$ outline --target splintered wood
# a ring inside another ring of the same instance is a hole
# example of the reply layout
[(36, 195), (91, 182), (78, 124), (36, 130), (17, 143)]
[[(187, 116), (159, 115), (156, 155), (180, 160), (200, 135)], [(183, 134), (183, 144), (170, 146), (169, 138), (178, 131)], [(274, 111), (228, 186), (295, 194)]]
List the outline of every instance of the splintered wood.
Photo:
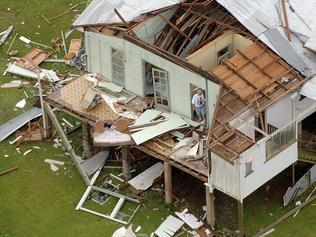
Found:
[(300, 75), (280, 58), (264, 46), (258, 43), (254, 43), (241, 51), (237, 50), (236, 55), (222, 63), (223, 64), (210, 71), (224, 82), (220, 93), (215, 112), (215, 118), (213, 122), (211, 130), (212, 132), (209, 146), (214, 153), (230, 161), (237, 159), (239, 155), (254, 144), (253, 140), (239, 131), (230, 124), (233, 118), (249, 109), (256, 111), (259, 115), (270, 105), (288, 93), (299, 87), (304, 81)]
[(16, 62), (16, 66), (17, 65), (28, 70), (30, 70), (34, 71), (37, 69), (39, 69), (39, 64), (40, 64), (49, 57), (49, 54), (39, 49), (35, 48), (34, 49), (22, 58)]
[(245, 35), (249, 35), (241, 24), (223, 8), (219, 4), (217, 5), (213, 4), (212, 1), (200, 1), (196, 3), (182, 3), (179, 8), (170, 20), (166, 19), (162, 14), (158, 14), (162, 20), (166, 22), (166, 26), (161, 33), (155, 43), (156, 46), (182, 58), (184, 58), (192, 52), (202, 47), (226, 31), (230, 30)]
[(48, 98), (70, 109), (70, 110), (74, 110), (79, 113), (85, 114), (93, 118), (103, 120), (107, 119), (108, 120), (115, 120), (120, 117), (115, 113), (112, 110), (105, 102), (101, 101), (94, 107), (92, 111), (87, 112), (82, 103), (82, 101), (88, 88), (92, 87), (93, 83), (81, 77), (69, 83), (63, 87), (59, 90), (48, 96)]
[[(157, 140), (151, 140), (144, 143), (143, 146), (154, 152), (163, 156), (168, 157), (172, 154), (173, 150), (174, 141), (171, 138), (163, 143), (161, 141)], [(165, 144), (166, 143), (172, 144), (170, 145), (170, 146)]]

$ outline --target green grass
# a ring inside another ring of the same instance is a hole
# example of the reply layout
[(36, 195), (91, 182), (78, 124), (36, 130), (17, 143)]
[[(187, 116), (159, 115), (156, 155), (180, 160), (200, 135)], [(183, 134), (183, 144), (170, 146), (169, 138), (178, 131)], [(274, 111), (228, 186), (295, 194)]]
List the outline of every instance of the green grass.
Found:
[[(51, 237), (62, 236), (66, 237), (95, 236), (111, 236), (114, 230), (122, 225), (118, 224), (84, 212), (76, 211), (75, 208), (85, 189), (85, 185), (74, 166), (61, 148), (55, 149), (52, 141), (26, 143), (21, 146), (20, 153), (8, 141), (14, 139), (14, 134), (6, 140), (0, 143), (0, 170), (4, 170), (14, 166), (18, 166), (18, 170), (0, 177), (0, 237), (27, 237), (40, 236)], [(51, 39), (58, 37), (61, 30), (66, 31), (77, 14), (84, 9), (85, 5), (78, 7), (78, 11), (67, 14), (54, 20), (50, 26), (39, 14), (43, 14), (48, 18), (60, 14), (76, 3), (82, 2), (82, 0), (1, 0), (0, 7), (0, 33), (10, 25), (14, 24), (14, 31), (6, 43), (0, 49), (0, 85), (17, 78), (9, 76), (1, 76), (8, 62), (6, 52), (15, 33), (22, 35), (36, 42), (50, 45)], [(132, 222), (135, 229), (139, 224), (143, 229), (139, 232), (148, 235), (156, 229), (164, 218), (180, 208), (164, 204), (162, 193), (149, 191), (144, 194), (145, 200)], [(283, 208), (280, 203), (266, 201), (262, 201), (260, 193), (253, 196), (245, 206), (245, 230), (248, 237), (264, 226), (272, 222), (279, 216), (286, 212), (290, 208)], [(290, 218), (275, 228), (276, 230), (271, 236), (296, 236), (312, 236), (311, 233), (315, 232), (315, 206), (310, 206), (303, 209), (296, 218)], [(14, 109), (16, 103), (24, 97), (24, 90), (30, 95), (37, 92), (31, 85), (26, 85), (19, 88), (7, 89), (0, 89), (0, 124), (1, 124), (29, 109), (37, 102), (36, 98), (28, 99), (26, 108), (18, 110)], [(46, 158), (66, 161), (66, 165), (57, 173), (53, 173), (44, 161)], [(228, 225), (231, 230), (235, 221), (233, 217), (235, 211), (230, 211), (237, 205), (225, 206), (232, 215), (220, 219), (219, 227)], [(46, 64), (40, 65), (45, 68), (52, 68), (61, 73), (73, 72), (78, 73), (77, 69), (58, 64)], [(17, 57), (21, 57), (32, 48), (17, 39), (11, 49), (20, 51)], [(87, 205), (107, 213), (107, 206), (102, 207), (87, 201)], [(75, 142), (80, 138), (80, 132), (76, 132), (69, 138)], [(52, 52), (52, 55), (61, 58), (63, 54), (62, 52)], [(33, 149), (31, 153), (26, 156), (21, 155), (29, 149)], [(73, 122), (66, 114), (59, 114), (60, 117), (66, 117)], [(76, 151), (80, 154), (81, 150), (80, 146), (76, 146)], [(80, 37), (79, 33), (74, 33), (71, 37)], [(32, 146), (39, 146), (39, 150)], [(200, 197), (204, 198), (204, 192)]]
[[(14, 134), (0, 144), (0, 170), (5, 170), (14, 166), (18, 166), (18, 170), (0, 177), (0, 237), (65, 236), (110, 236), (120, 225), (93, 215), (75, 210), (77, 204), (85, 190), (85, 186), (77, 171), (62, 149), (54, 149), (52, 141), (27, 143), (21, 145), (20, 154), (16, 151), (15, 147), (9, 144), (9, 140), (14, 140)], [(66, 10), (72, 5), (83, 1), (59, 0), (46, 1), (26, 0), (1, 0), (0, 9), (0, 31), (5, 30), (9, 25), (14, 24), (14, 31), (10, 36), (5, 45), (0, 48), (0, 85), (17, 78), (9, 76), (1, 76), (8, 62), (6, 52), (16, 32), (36, 42), (50, 45), (51, 39), (58, 37), (61, 30), (66, 31), (78, 12), (70, 13), (55, 20), (50, 25), (37, 14), (43, 14), (47, 17), (52, 17)], [(142, 226), (141, 233), (150, 233), (158, 227), (162, 219), (170, 213), (169, 207), (163, 205), (162, 196), (154, 193), (149, 193), (147, 198), (133, 220), (134, 227)], [(5, 89), (0, 89), (0, 124), (1, 124), (31, 108), (37, 99), (28, 100), (25, 108), (21, 110), (14, 109), (16, 103), (25, 97), (23, 90), (30, 95), (37, 92), (30, 84), (19, 88)], [(58, 173), (53, 173), (44, 161), (46, 158), (66, 161), (66, 165)], [(78, 73), (77, 69), (58, 64), (51, 64), (47, 63), (40, 65), (44, 68), (52, 68), (61, 73), (73, 72)], [(12, 50), (19, 50), (19, 58), (32, 49), (17, 39), (13, 45)], [(80, 131), (71, 136), (70, 140), (80, 139)], [(24, 157), (22, 154), (29, 149), (33, 149), (31, 153)], [(52, 52), (60, 59), (64, 53)], [(79, 33), (74, 33), (71, 37), (80, 37)], [(153, 213), (153, 209), (162, 206), (159, 210)], [(82, 5), (76, 9), (81, 10), (86, 6)], [(40, 150), (34, 149), (33, 146), (40, 146)], [(62, 117), (66, 117), (71, 121), (64, 113)], [(4, 155), (9, 155), (8, 159)]]

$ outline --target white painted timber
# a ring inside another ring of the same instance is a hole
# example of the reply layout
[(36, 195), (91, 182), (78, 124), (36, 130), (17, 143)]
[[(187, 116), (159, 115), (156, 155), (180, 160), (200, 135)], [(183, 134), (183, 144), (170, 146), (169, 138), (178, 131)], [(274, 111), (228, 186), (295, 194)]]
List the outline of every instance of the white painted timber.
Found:
[(182, 220), (191, 228), (195, 230), (198, 229), (203, 226), (203, 222), (199, 221), (193, 214), (189, 213), (187, 208), (180, 213), (181, 212), (175, 212), (176, 215)]
[(27, 100), (23, 99), (17, 103), (15, 107), (20, 108), (24, 108), (25, 104), (26, 106), (26, 101)]
[(120, 93), (123, 89), (123, 87), (117, 85), (111, 82), (101, 81), (98, 83), (98, 87), (106, 88), (107, 89), (112, 91), (113, 92)]
[(141, 144), (156, 137), (160, 135), (178, 128), (187, 124), (186, 123), (181, 117), (174, 117), (172, 118), (159, 124), (135, 133), (131, 135), (134, 141), (137, 145)]
[[(269, 160), (266, 160), (266, 141), (264, 140), (258, 143), (257, 145), (252, 147), (248, 150), (241, 154), (240, 175), (241, 179), (241, 197), (245, 198), (252, 193), (257, 189), (267, 182), (280, 173), (292, 164), (296, 162), (298, 158), (298, 146), (297, 142), (294, 143)], [(252, 161), (252, 166), (253, 172), (245, 177), (246, 171), (246, 162)]]
[(179, 139), (180, 140), (173, 149), (173, 151), (176, 151), (182, 147), (188, 145), (188, 143), (189, 143), (193, 140), (192, 137), (187, 137), (189, 138), (185, 138), (181, 140)]
[(195, 144), (187, 154), (187, 156), (196, 156), (199, 148), (199, 142), (196, 144)]
[(112, 211), (110, 215), (111, 218), (115, 218), (119, 211), (123, 205), (125, 201), (125, 198), (121, 197), (117, 203), (115, 207)]
[(211, 155), (211, 170), (212, 168), (211, 175), (211, 186), (212, 186), (230, 196), (236, 199), (238, 199), (238, 188), (240, 184), (238, 178), (240, 174), (238, 166), (236, 163), (233, 164), (213, 153)]
[(159, 237), (167, 237), (174, 236), (177, 231), (184, 225), (184, 222), (175, 217), (171, 215), (169, 215), (157, 229), (155, 232), (155, 234)]
[(55, 160), (50, 159), (46, 159), (43, 161), (50, 164), (59, 165), (64, 165), (65, 163), (66, 162)]
[(155, 119), (159, 117), (160, 116), (162, 112), (158, 110), (148, 109), (150, 110), (147, 110), (143, 113), (142, 114), (135, 122), (133, 126), (136, 126), (143, 125), (150, 122)]
[(50, 164), (50, 169), (54, 172), (58, 171), (59, 169), (55, 164), (51, 163)]
[(157, 163), (146, 170), (129, 181), (128, 182), (131, 186), (138, 190), (147, 190), (153, 184), (154, 180), (161, 176), (163, 174), (164, 168), (163, 163), (159, 162)]
[[(35, 79), (38, 79), (38, 74), (34, 72), (21, 67), (17, 66), (15, 62), (8, 65), (6, 72), (23, 77)], [(60, 80), (60, 79), (54, 71), (52, 70), (41, 69), (41, 71), (39, 74), (40, 78), (42, 79), (46, 79), (52, 82), (56, 82)]]
[(200, 75), (182, 67), (170, 61), (144, 49), (124, 39), (112, 36), (98, 34), (93, 32), (85, 32), (85, 42), (88, 58), (88, 72), (98, 73), (110, 80), (113, 80), (113, 73), (111, 56), (112, 48), (118, 49), (123, 51), (124, 58), (125, 78), (125, 89), (132, 92), (137, 95), (141, 96), (145, 96), (144, 89), (144, 62), (147, 62), (168, 72), (168, 83), (170, 94), (170, 110), (191, 119), (192, 110), (190, 94), (192, 84), (206, 91), (207, 109), (208, 121), (212, 121), (215, 106), (220, 87), (218, 84), (206, 79)]

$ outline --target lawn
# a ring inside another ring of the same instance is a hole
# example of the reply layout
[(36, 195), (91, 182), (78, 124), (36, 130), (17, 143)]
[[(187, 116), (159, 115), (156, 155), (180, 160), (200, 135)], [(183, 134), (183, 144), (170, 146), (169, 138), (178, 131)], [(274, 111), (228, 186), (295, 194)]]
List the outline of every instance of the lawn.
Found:
[[(75, 208), (85, 190), (85, 186), (79, 174), (62, 148), (53, 148), (53, 141), (26, 143), (21, 146), (20, 153), (8, 141), (15, 139), (13, 135), (0, 144), (0, 170), (4, 170), (14, 166), (18, 166), (18, 170), (0, 177), (0, 237), (51, 237), (62, 236), (66, 237), (95, 236), (111, 236), (114, 230), (121, 226), (115, 223), (87, 213), (76, 211)], [(14, 31), (4, 46), (0, 47), (0, 85), (17, 78), (9, 76), (2, 76), (9, 58), (5, 55), (15, 33), (22, 35), (37, 42), (49, 45), (52, 39), (60, 36), (60, 31), (67, 31), (75, 17), (85, 8), (85, 4), (79, 6), (72, 12), (58, 18), (49, 25), (39, 14), (44, 14), (48, 18), (61, 13), (83, 0), (1, 0), (0, 7), (0, 33), (10, 25), (14, 24)], [(134, 227), (141, 226), (141, 235), (148, 236), (156, 229), (164, 218), (180, 207), (165, 205), (162, 194), (152, 191), (144, 193), (145, 200), (141, 208), (132, 221)], [(253, 196), (245, 207), (245, 228), (247, 236), (251, 236), (260, 228), (274, 221), (277, 217), (286, 212), (289, 208), (283, 208), (281, 203), (265, 201), (261, 206), (260, 193)], [(310, 206), (302, 210), (296, 218), (290, 218), (275, 228), (277, 230), (270, 236), (294, 236), (309, 236), (316, 231), (315, 222), (315, 206)], [(11, 89), (0, 89), (0, 124), (1, 124), (31, 108), (37, 99), (33, 98), (27, 101), (26, 107), (20, 111), (14, 109), (16, 103), (24, 97), (24, 90), (30, 95), (37, 92), (31, 84)], [(51, 171), (48, 164), (44, 163), (45, 158), (66, 161), (65, 166), (56, 173)], [(71, 72), (79, 72), (75, 69), (62, 65), (46, 63), (40, 66), (47, 68), (52, 68), (62, 73)], [(11, 50), (19, 50), (18, 58), (22, 56), (31, 49), (21, 41), (16, 40)], [(225, 222), (225, 218), (221, 218), (220, 226), (228, 226), (233, 229), (233, 224)], [(75, 133), (70, 139), (80, 139), (80, 133)], [(23, 153), (32, 148), (32, 152), (23, 157)], [(54, 52), (58, 58), (62, 58), (62, 53)], [(79, 33), (74, 33), (71, 37), (79, 37)], [(261, 208), (254, 208), (260, 204)], [(235, 209), (234, 205), (228, 209)], [(204, 193), (200, 196), (204, 198)]]
[[(23, 144), (19, 154), (14, 147), (9, 144), (9, 140), (14, 140), (14, 134), (6, 140), (0, 144), (0, 171), (17, 165), (19, 169), (0, 178), (0, 237), (63, 236), (110, 236), (120, 225), (87, 213), (76, 211), (75, 208), (85, 190), (85, 186), (75, 167), (71, 163), (69, 157), (65, 155), (63, 150), (54, 148), (52, 141), (38, 142)], [(25, 36), (33, 41), (49, 45), (52, 39), (60, 36), (60, 30), (66, 31), (75, 17), (84, 9), (85, 5), (78, 7), (75, 11), (56, 19), (50, 25), (38, 14), (42, 14), (48, 17), (52, 17), (63, 12), (80, 1), (62, 0), (41, 1), (31, 0), (1, 0), (0, 9), (0, 31), (5, 30), (10, 25), (14, 24), (14, 31), (10, 36), (5, 45), (0, 48), (0, 85), (17, 78), (2, 75), (8, 60), (6, 53), (15, 33)], [(155, 201), (145, 201), (133, 221), (134, 227), (143, 226), (140, 232), (149, 234), (157, 228), (163, 219), (170, 212), (169, 206), (163, 205), (162, 195), (153, 192), (148, 194), (149, 199)], [(28, 100), (26, 107), (22, 110), (14, 110), (15, 104), (24, 97), (24, 91), (31, 95), (37, 92), (31, 84), (18, 88), (0, 89), (0, 124), (18, 115), (32, 107), (36, 99)], [(67, 161), (65, 167), (55, 174), (51, 171), (48, 164), (44, 163), (45, 158)], [(61, 73), (74, 72), (78, 70), (63, 65), (51, 64), (46, 63), (41, 66), (47, 68), (53, 68)], [(21, 41), (16, 40), (11, 50), (19, 50), (18, 56), (22, 56), (31, 49)], [(22, 154), (29, 149), (33, 151), (26, 156)], [(78, 32), (70, 37), (78, 37)], [(55, 53), (59, 58), (63, 54)], [(153, 215), (153, 209), (156, 210)]]

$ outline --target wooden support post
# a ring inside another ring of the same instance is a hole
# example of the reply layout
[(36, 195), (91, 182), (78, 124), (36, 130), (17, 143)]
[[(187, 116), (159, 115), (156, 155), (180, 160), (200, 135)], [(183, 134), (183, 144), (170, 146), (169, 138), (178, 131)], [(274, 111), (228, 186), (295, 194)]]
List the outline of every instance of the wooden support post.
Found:
[(48, 115), (46, 109), (43, 109), (43, 130), (46, 130), (44, 131), (43, 132), (43, 138), (45, 139), (51, 137), (52, 133), (52, 121)]
[(238, 218), (239, 232), (239, 236), (242, 237), (244, 236), (243, 223), (243, 205), (242, 201), (238, 200), (237, 203), (238, 201)]
[(172, 172), (172, 168), (170, 164), (166, 161), (164, 161), (164, 172), (165, 190), (165, 202), (169, 204), (173, 203), (172, 202), (172, 178), (171, 176)]
[(126, 181), (127, 181), (131, 179), (131, 164), (129, 156), (129, 146), (122, 146), (122, 160), (123, 176)]
[(285, 33), (289, 41), (291, 41), (291, 35), (289, 25), (288, 17), (287, 15), (286, 2), (285, 0), (281, 0), (281, 3), (283, 15), (285, 23)]
[(82, 128), (83, 146), (83, 158), (88, 159), (86, 158), (91, 158), (92, 154), (91, 149), (92, 143), (91, 138), (90, 125), (86, 122), (82, 122)]
[(292, 164), (292, 186), (294, 186), (296, 182), (295, 181), (295, 164), (296, 163)]
[(114, 11), (116, 15), (117, 15), (124, 24), (128, 30), (128, 32), (129, 32), (135, 37), (137, 37), (136, 33), (131, 29), (133, 28), (130, 28), (130, 26), (125, 20), (123, 17), (115, 7), (114, 10)]
[(214, 190), (211, 194), (210, 189), (208, 186), (205, 186), (206, 196), (206, 212), (207, 224), (214, 226), (215, 224), (215, 215), (214, 194)]
[(79, 172), (83, 179), (86, 185), (88, 185), (90, 184), (90, 180), (88, 176), (85, 172), (80, 165), (79, 160), (72, 146), (69, 141), (60, 124), (58, 120), (50, 106), (47, 102), (44, 102), (44, 108), (52, 121), (52, 125), (53, 124), (63, 143), (66, 149)]

